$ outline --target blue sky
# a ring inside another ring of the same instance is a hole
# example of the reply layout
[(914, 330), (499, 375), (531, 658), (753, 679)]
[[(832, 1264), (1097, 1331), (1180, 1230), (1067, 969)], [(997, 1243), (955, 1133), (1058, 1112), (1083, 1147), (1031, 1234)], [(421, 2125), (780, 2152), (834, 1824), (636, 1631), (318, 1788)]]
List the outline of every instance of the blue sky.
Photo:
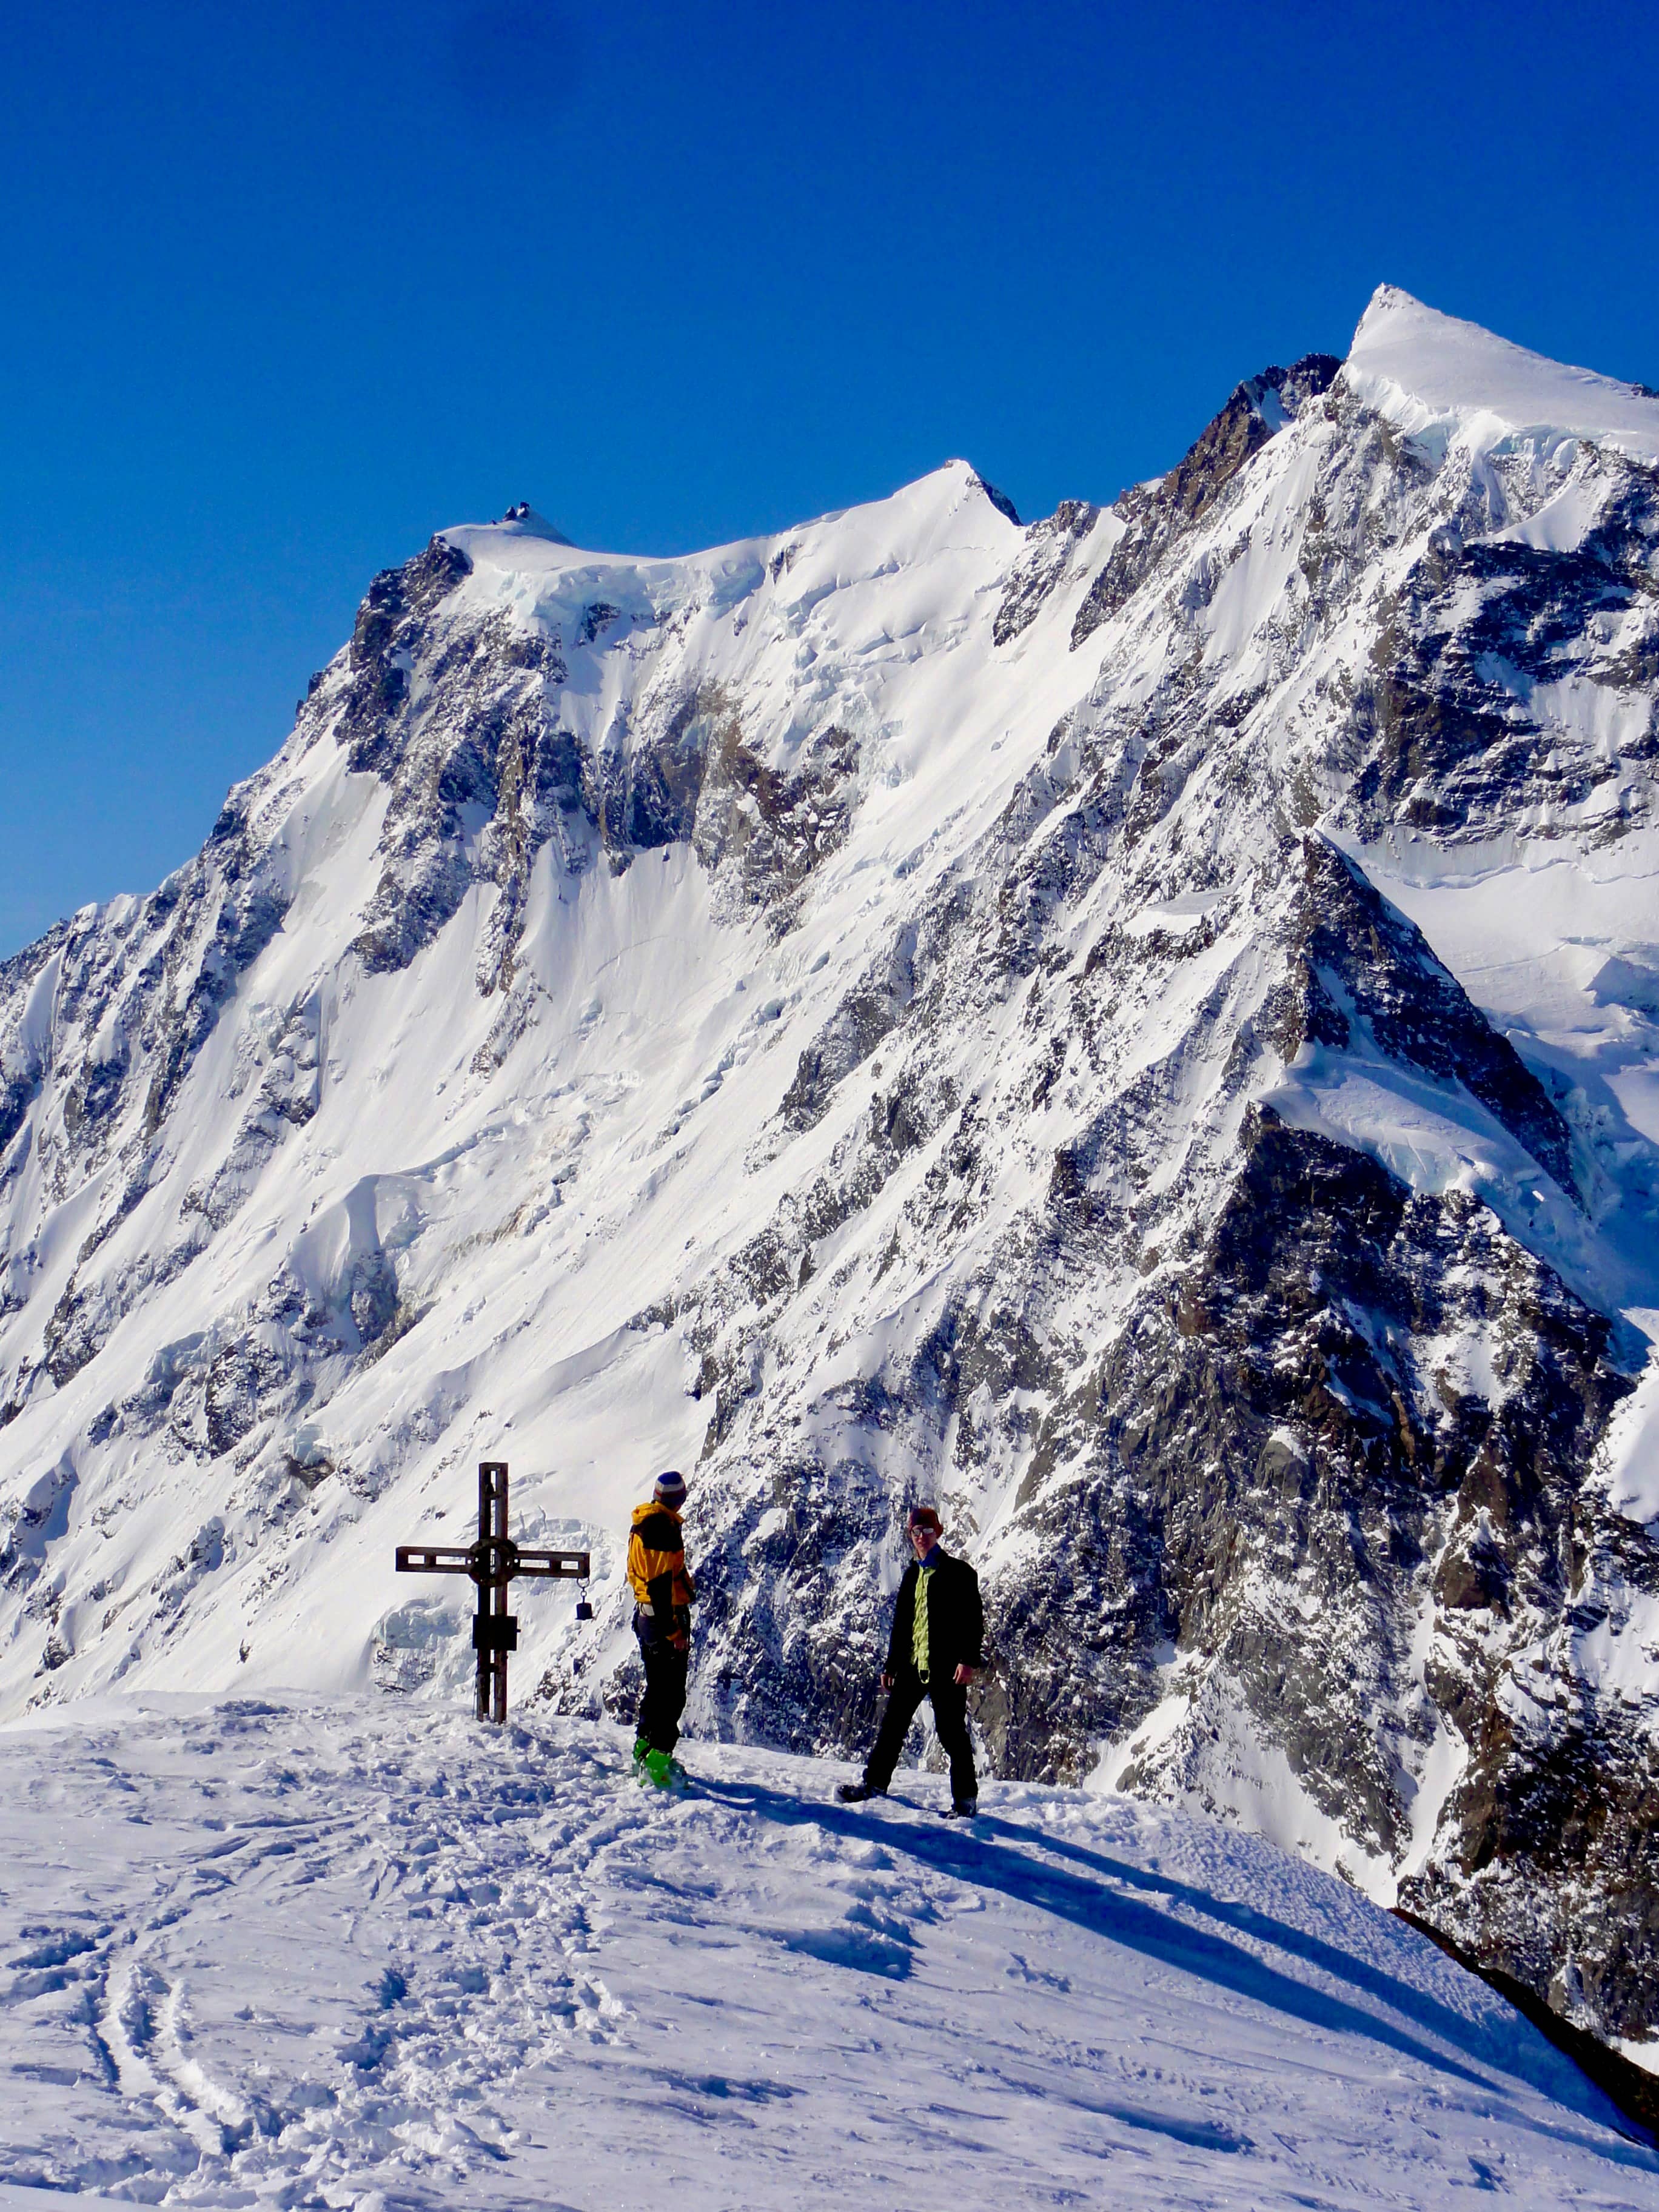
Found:
[(307, 676), (344, 639), (366, 581), (443, 526), (528, 498), (581, 542), (623, 550), (685, 550), (878, 495), (963, 453), (1035, 516), (1068, 495), (1102, 498), (1174, 461), (1241, 375), (1312, 349), (1341, 351), (1374, 284), (1385, 279), (1552, 355), (1659, 385), (1659, 246), (1650, 150), (1659, 14), (1650, 7), (1072, 5), (567, 6), (520, 0), (115, 6), (10, 0), (0, 17), (0, 394), (7, 436), (0, 484), (0, 954), (85, 901), (151, 886), (201, 843), (227, 786), (276, 750)]

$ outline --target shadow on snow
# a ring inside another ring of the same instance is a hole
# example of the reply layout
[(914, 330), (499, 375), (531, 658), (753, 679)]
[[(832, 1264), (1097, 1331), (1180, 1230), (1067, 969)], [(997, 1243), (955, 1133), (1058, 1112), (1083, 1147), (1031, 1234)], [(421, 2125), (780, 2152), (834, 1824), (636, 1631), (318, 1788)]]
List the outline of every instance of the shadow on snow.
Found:
[[(1502, 2055), (1469, 2049), (1473, 2036), (1490, 2044), (1493, 2031), (1352, 1954), (1245, 1903), (1218, 1899), (1206, 1891), (1004, 1818), (981, 1815), (971, 1833), (799, 1800), (758, 1783), (721, 1783), (697, 1777), (698, 1795), (787, 1826), (812, 1825), (865, 1842), (875, 1839), (943, 1873), (988, 1886), (1167, 1966), (1323, 2031), (1362, 2036), (1439, 2075), (1449, 2075), (1492, 2096), (1505, 2096), (1508, 2074), (1614, 2132), (1616, 2140), (1577, 2136), (1558, 2127), (1545, 2131), (1618, 2162), (1655, 2171), (1659, 2157), (1625, 2136), (1620, 2115), (1597, 2088), (1516, 2015), (1512, 2048)], [(1299, 1980), (1212, 1928), (1194, 1927), (1133, 1896), (1137, 1889), (1302, 1960), (1414, 2025), (1418, 2034), (1362, 2005)], [(1032, 1848), (1088, 1869), (1093, 1879), (1048, 1864), (1031, 1855)], [(1431, 2035), (1461, 2056), (1420, 2039)]]

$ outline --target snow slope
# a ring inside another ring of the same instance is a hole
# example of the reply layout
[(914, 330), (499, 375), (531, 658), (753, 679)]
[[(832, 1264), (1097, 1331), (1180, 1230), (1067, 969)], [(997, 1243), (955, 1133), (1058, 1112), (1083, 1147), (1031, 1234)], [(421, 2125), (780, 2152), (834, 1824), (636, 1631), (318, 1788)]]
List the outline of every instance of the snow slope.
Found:
[(1508, 443), (1536, 442), (1547, 449), (1572, 440), (1588, 440), (1639, 461), (1659, 464), (1659, 410), (1652, 394), (1594, 372), (1555, 363), (1465, 321), (1438, 313), (1395, 287), (1379, 287), (1358, 326), (1345, 364), (1344, 380), (1351, 392), (1413, 436), (1449, 440), (1462, 434), (1491, 453)]
[(777, 2208), (820, 2204), (1206, 2206), (1455, 2207), (1474, 2189), (1565, 2209), (1659, 2205), (1659, 2156), (1633, 2142), (1583, 2078), (1485, 1987), (1335, 1881), (1200, 1819), (1120, 1799), (1000, 1784), (971, 1835), (937, 1820), (938, 1783), (868, 1810), (830, 1802), (834, 1767), (732, 1747), (693, 1747), (694, 1795), (667, 1800), (625, 1777), (622, 1733), (587, 1723), (529, 1722), (498, 1735), (448, 1711), (354, 1700), (166, 1699), (101, 1703), (8, 1729), (0, 1889), (6, 2087), (0, 2202), (38, 2212), (69, 2191), (169, 2205), (502, 2206)]
[(1578, 2020), (1638, 2041), (1657, 2027), (1659, 1877), (1647, 1779), (1659, 1734), (1651, 1320), (1659, 1310), (1659, 403), (1532, 356), (1383, 289), (1344, 364), (1318, 356), (1243, 384), (1167, 478), (1024, 526), (966, 465), (775, 537), (659, 561), (573, 549), (534, 516), (449, 531), (371, 590), (278, 757), (233, 794), (201, 855), (153, 894), (82, 912), (0, 969), (0, 1709), (9, 1716), (120, 1692), (457, 1693), (472, 1662), (456, 1587), (395, 1576), (397, 1542), (467, 1534), (481, 1456), (510, 1461), (519, 1535), (592, 1549), (597, 1620), (579, 1628), (569, 1588), (524, 1592), (520, 1679), (545, 1705), (597, 1717), (632, 1688), (619, 1535), (651, 1472), (686, 1466), (703, 1603), (691, 1708), (705, 1736), (827, 1751), (862, 1740), (905, 1503), (929, 1493), (985, 1578), (1000, 1659), (977, 1717), (1000, 1772), (1050, 1782), (1108, 1771), (1145, 1796), (1218, 1811), (1430, 1916)]

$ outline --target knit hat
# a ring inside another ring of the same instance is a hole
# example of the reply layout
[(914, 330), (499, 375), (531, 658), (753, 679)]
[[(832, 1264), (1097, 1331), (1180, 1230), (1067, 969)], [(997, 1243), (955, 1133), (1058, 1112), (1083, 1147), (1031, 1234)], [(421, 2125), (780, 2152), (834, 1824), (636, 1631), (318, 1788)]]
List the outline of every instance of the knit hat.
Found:
[(942, 1534), (942, 1524), (938, 1512), (930, 1505), (919, 1505), (911, 1510), (907, 1524), (910, 1529), (928, 1528), (936, 1535)]
[(687, 1492), (687, 1485), (679, 1471), (669, 1470), (659, 1475), (654, 1483), (654, 1495), (657, 1501), (665, 1505), (677, 1509), (684, 1504)]

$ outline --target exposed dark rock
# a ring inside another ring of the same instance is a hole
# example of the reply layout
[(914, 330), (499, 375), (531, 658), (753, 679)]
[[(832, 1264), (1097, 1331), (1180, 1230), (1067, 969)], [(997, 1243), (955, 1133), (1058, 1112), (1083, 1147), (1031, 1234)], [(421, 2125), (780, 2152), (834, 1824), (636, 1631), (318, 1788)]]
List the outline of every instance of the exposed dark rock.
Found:
[(1301, 845), (1302, 891), (1291, 923), (1298, 951), (1285, 1026), (1276, 1041), (1289, 1060), (1305, 1040), (1346, 1050), (1353, 1042), (1351, 1022), (1360, 1021), (1382, 1054), (1442, 1081), (1457, 1080), (1494, 1115), (1576, 1200), (1579, 1198), (1569, 1131), (1558, 1109), (1506, 1038), (1497, 1033), (1407, 917), (1383, 900), (1354, 863), (1323, 838), (1310, 836)]
[(1214, 508), (1249, 461), (1304, 404), (1327, 392), (1341, 365), (1334, 357), (1310, 354), (1285, 370), (1273, 366), (1240, 386), (1172, 471), (1153, 486), (1136, 486), (1119, 497), (1115, 509), (1128, 526), (1078, 611), (1071, 641), (1073, 649), (1120, 610), (1182, 530), (1201, 520)]
[(393, 736), (387, 724), (408, 698), (408, 672), (399, 656), (411, 653), (420, 636), (423, 622), (471, 569), (466, 555), (436, 536), (422, 554), (399, 568), (381, 572), (373, 581), (357, 617), (349, 651), (350, 681), (343, 702), (339, 734), (348, 744), (353, 770), (383, 772), (394, 757)]
[[(1652, 567), (1659, 541), (1659, 473), (1628, 464), (1622, 489), (1607, 501), (1601, 523), (1569, 551), (1534, 546), (1513, 537), (1468, 539), (1451, 526), (1435, 532), (1385, 614), (1375, 653), (1376, 675), (1354, 709), (1371, 756), (1353, 788), (1352, 815), (1370, 835), (1394, 818), (1441, 835), (1481, 830), (1528, 807), (1536, 835), (1545, 836), (1620, 775), (1621, 758), (1534, 714), (1533, 691), (1581, 670), (1609, 686), (1651, 682), (1659, 664), (1659, 592)], [(1603, 653), (1603, 632), (1634, 615), (1645, 617), (1644, 632), (1631, 637), (1621, 659)], [(1638, 738), (1625, 757), (1647, 759), (1650, 744)], [(1628, 826), (1616, 813), (1609, 827)]]
[(1020, 518), (1013, 502), (1007, 495), (975, 472), (970, 478), (971, 484), (984, 495), (994, 507), (1016, 526), (1020, 526)]
[(886, 957), (844, 1000), (819, 1036), (801, 1054), (793, 1081), (782, 1101), (781, 1111), (789, 1127), (799, 1131), (820, 1120), (836, 1088), (904, 1018), (915, 998), (915, 930), (907, 929)]
[(993, 629), (994, 642), (999, 647), (1008, 645), (1028, 628), (1048, 597), (1061, 585), (1099, 520), (1101, 509), (1083, 501), (1066, 501), (1050, 516), (1027, 527), (1025, 549), (1009, 573)]
[[(998, 1591), (1002, 1632), (1021, 1651), (1053, 1655), (1002, 1692), (994, 1723), (1013, 1771), (1077, 1777), (1101, 1735), (1121, 1734), (1154, 1700), (1152, 1663), (1160, 1643), (1202, 1656), (1242, 1692), (1261, 1738), (1280, 1747), (1315, 1800), (1363, 1827), (1375, 1850), (1398, 1849), (1408, 1820), (1395, 1777), (1409, 1761), (1412, 1698), (1407, 1651), (1390, 1622), (1409, 1615), (1449, 1548), (1465, 1563), (1440, 1577), (1439, 1601), (1505, 1626), (1559, 1611), (1566, 1596), (1579, 1467), (1626, 1384), (1607, 1363), (1607, 1326), (1502, 1236), (1492, 1217), (1467, 1200), (1418, 1199), (1375, 1163), (1257, 1113), (1238, 1181), (1206, 1245), (1182, 1267), (1176, 1297), (1152, 1289), (1082, 1395), (1059, 1404), (1039, 1437), (1029, 1516), (1057, 1571)], [(1506, 1395), (1496, 1409), (1433, 1367), (1436, 1349), (1472, 1328), (1502, 1346)], [(1436, 1705), (1464, 1734), (1496, 1690), (1499, 1669), (1431, 1686)], [(1297, 1590), (1305, 1603), (1263, 1607), (1267, 1589)], [(1079, 1472), (1044, 1482), (1042, 1467)]]
[(43, 1071), (33, 1069), (17, 1074), (0, 1073), (0, 1157), (3, 1155), (23, 1125), (32, 1104), (40, 1093)]

